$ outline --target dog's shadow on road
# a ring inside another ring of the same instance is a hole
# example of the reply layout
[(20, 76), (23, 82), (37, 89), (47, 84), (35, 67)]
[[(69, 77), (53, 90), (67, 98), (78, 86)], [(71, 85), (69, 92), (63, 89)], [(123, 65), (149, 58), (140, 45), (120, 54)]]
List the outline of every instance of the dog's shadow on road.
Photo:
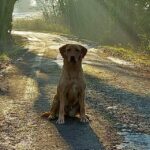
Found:
[(65, 120), (65, 124), (61, 125), (57, 124), (56, 121), (52, 121), (52, 122), (56, 127), (59, 132), (59, 133), (62, 137), (67, 143), (71, 149), (76, 150), (89, 150), (93, 149), (95, 150), (99, 150), (103, 149), (103, 147), (98, 138), (90, 126), (90, 124), (88, 123), (81, 123), (79, 119), (80, 118), (74, 117), (66, 117)]

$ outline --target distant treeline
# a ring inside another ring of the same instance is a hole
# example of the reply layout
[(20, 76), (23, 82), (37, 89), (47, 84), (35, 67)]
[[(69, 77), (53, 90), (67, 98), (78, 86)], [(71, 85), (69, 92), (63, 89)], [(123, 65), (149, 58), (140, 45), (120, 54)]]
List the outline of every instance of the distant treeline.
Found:
[(146, 49), (149, 49), (150, 41), (150, 0), (46, 0), (44, 1), (40, 0), (36, 0), (41, 7), (44, 15), (47, 21), (51, 21), (53, 13), (54, 18), (59, 18), (60, 23), (65, 23), (72, 33), (80, 37), (92, 40), (97, 41), (103, 44), (120, 44), (134, 46)]

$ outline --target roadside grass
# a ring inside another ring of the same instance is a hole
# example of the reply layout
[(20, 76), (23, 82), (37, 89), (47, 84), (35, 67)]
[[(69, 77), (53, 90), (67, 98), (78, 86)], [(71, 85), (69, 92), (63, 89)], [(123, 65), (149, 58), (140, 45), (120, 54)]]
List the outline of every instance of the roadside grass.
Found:
[(13, 22), (13, 29), (16, 30), (34, 31), (49, 32), (53, 32), (66, 34), (70, 34), (70, 32), (67, 27), (64, 26), (66, 25), (55, 23), (49, 23), (44, 20), (45, 19), (39, 18), (33, 18), (31, 19), (15, 19)]
[(111, 56), (119, 58), (132, 62), (132, 63), (142, 65), (147, 67), (150, 66), (150, 52), (148, 51), (143, 51), (135, 50), (128, 48), (119, 47), (113, 46), (103, 46), (99, 48), (103, 51), (104, 55), (109, 56)]
[(27, 40), (24, 38), (20, 36), (13, 35), (13, 39), (15, 44), (13, 45), (11, 49), (4, 49), (4, 50), (0, 52), (0, 62), (4, 63), (8, 63), (9, 62), (13, 59), (16, 59), (23, 54), (26, 50), (24, 48), (25, 43), (26, 45)]
[(6, 62), (10, 60), (10, 57), (9, 59), (8, 55), (6, 51), (2, 51), (4, 52), (0, 52), (0, 62)]

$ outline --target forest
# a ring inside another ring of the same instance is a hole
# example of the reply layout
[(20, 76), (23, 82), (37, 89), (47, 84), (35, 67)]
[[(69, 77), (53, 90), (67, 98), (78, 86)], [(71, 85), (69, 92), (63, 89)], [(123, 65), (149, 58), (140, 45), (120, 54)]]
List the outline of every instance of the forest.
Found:
[[(66, 26), (70, 32), (78, 37), (100, 42), (101, 44), (108, 45), (108, 44), (113, 45), (122, 44), (126, 46), (131, 46), (135, 47), (139, 49), (149, 50), (150, 40), (150, 31), (149, 33), (150, 27), (150, 0), (125, 0), (127, 1), (121, 0), (118, 1), (114, 0), (93, 0), (95, 1), (87, 0), (86, 2), (83, 0), (71, 0), (73, 1), (67, 0), (37, 0), (38, 5), (42, 11), (46, 22), (50, 23), (55, 21)], [(14, 6), (16, 0), (1, 0), (0, 12), (0, 24), (1, 32), (0, 36), (1, 46), (2, 48), (2, 43), (4, 44), (10, 41), (10, 32), (12, 28), (11, 21), (12, 23), (12, 14)]]

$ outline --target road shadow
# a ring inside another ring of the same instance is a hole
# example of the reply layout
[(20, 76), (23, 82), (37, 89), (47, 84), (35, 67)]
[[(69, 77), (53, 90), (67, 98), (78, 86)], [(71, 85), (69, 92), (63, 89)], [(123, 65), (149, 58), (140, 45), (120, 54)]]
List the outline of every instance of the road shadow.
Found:
[(93, 130), (88, 123), (81, 123), (79, 119), (80, 118), (75, 118), (67, 117), (64, 125), (58, 125), (54, 120), (53, 123), (56, 127), (60, 134), (63, 138), (68, 144), (70, 148), (70, 149), (75, 150), (102, 150), (104, 149), (101, 143), (96, 135), (93, 131)]
[[(53, 100), (50, 95), (53, 94), (48, 91), (49, 90), (51, 90), (51, 87), (56, 88), (59, 78), (61, 70), (61, 69), (55, 61), (44, 57), (43, 56), (39, 65), (38, 62), (38, 56), (35, 54), (31, 52), (27, 52), (24, 56), (22, 61), (18, 63), (16, 63), (16, 65), (22, 72), (22, 74), (35, 80), (36, 80), (38, 86), (39, 92), (39, 97), (34, 101), (33, 106), (33, 111), (35, 111), (38, 115), (38, 117), (42, 113), (50, 110), (50, 107)], [(67, 117), (65, 121), (66, 121), (64, 125), (59, 125), (55, 123), (57, 121), (52, 121), (49, 123), (53, 123), (57, 129), (60, 135), (70, 147), (70, 149), (77, 150), (91, 150), (91, 149), (95, 150), (99, 150), (103, 149), (103, 147), (99, 139), (92, 129), (89, 124), (84, 124), (79, 122), (81, 121), (77, 118), (69, 118)], [(38, 77), (37, 72), (43, 75), (39, 75)], [(35, 60), (37, 60), (37, 64), (36, 65)], [(48, 88), (45, 87), (49, 87), (49, 89)]]
[[(150, 96), (146, 95), (144, 96), (133, 93), (120, 88), (118, 88), (112, 85), (107, 84), (106, 82), (101, 79), (99, 79), (96, 77), (89, 74), (86, 74), (87, 84), (89, 90), (92, 90), (99, 94), (104, 96), (105, 97), (105, 101), (111, 101), (112, 104), (118, 102), (116, 103), (120, 103), (121, 105), (129, 107), (134, 108), (135, 112), (136, 112), (147, 115), (150, 114)], [(91, 97), (87, 95), (87, 99), (92, 99)], [(101, 102), (99, 98), (97, 98), (97, 102)], [(90, 104), (89, 102), (89, 106), (93, 101), (94, 104), (94, 101), (91, 100)], [(95, 109), (96, 109), (96, 107), (92, 108)], [(93, 106), (92, 104), (91, 107)]]

